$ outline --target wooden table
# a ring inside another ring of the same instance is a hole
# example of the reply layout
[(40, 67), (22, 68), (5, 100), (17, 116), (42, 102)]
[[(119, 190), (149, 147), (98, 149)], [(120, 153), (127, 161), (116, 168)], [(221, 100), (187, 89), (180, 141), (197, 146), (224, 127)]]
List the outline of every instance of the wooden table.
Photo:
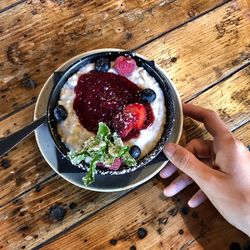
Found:
[[(1, 71), (0, 84), (0, 136), (4, 136), (21, 128), (32, 121), (34, 106), (39, 92), (49, 75), (66, 60), (82, 52), (97, 48), (112, 47), (134, 49), (141, 54), (155, 61), (168, 72), (178, 90), (183, 101), (193, 103), (217, 111), (230, 129), (247, 146), (250, 142), (250, 0), (231, 1), (227, 0), (101, 0), (97, 1), (77, 0), (0, 0), (0, 67)], [(208, 201), (197, 209), (187, 209), (186, 202), (196, 188), (195, 185), (173, 198), (165, 198), (162, 194), (163, 187), (171, 181), (163, 181), (156, 177), (136, 189), (118, 193), (97, 193), (84, 190), (70, 184), (53, 172), (40, 154), (33, 135), (1, 159), (0, 178), (1, 187), (0, 196), (0, 249), (125, 249), (237, 249), (250, 247), (249, 238), (228, 224)], [(208, 137), (202, 125), (185, 118), (182, 144), (195, 137)], [(147, 235), (139, 238), (138, 228), (146, 229)]]

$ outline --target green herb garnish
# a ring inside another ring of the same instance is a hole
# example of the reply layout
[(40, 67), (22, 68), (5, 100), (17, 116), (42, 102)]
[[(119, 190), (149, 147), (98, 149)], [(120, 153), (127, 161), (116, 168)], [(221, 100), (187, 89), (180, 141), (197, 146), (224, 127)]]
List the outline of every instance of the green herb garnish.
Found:
[(120, 158), (123, 162), (125, 164), (129, 167), (135, 166), (137, 163), (135, 159), (129, 154), (130, 147), (124, 145), (121, 139), (115, 131), (112, 135), (110, 130), (106, 124), (100, 121), (97, 134), (84, 142), (81, 150), (77, 151), (72, 151), (68, 153), (68, 157), (69, 157), (73, 165), (77, 165), (84, 161), (88, 158), (90, 160), (88, 172), (83, 179), (84, 185), (89, 185), (93, 182), (95, 178), (96, 166), (97, 163), (101, 163), (107, 166), (111, 166), (116, 158)]

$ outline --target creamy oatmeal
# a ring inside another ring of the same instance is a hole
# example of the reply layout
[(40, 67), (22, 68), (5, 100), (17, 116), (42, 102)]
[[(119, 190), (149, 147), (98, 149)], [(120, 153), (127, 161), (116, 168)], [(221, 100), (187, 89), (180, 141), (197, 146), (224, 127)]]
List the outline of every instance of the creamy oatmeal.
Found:
[[(140, 130), (139, 136), (136, 138), (132, 138), (124, 142), (125, 144), (130, 146), (137, 145), (141, 150), (141, 158), (152, 151), (161, 137), (163, 132), (166, 119), (166, 111), (163, 93), (159, 85), (154, 78), (149, 75), (142, 67), (136, 67), (132, 74), (127, 78), (141, 89), (151, 88), (155, 93), (157, 98), (150, 104), (154, 115), (154, 120), (152, 124), (145, 129)], [(82, 68), (75, 74), (71, 76), (61, 90), (60, 97), (58, 104), (62, 105), (66, 109), (68, 114), (66, 119), (57, 125), (58, 131), (61, 137), (62, 142), (71, 150), (79, 150), (84, 142), (85, 141), (95, 134), (89, 131), (82, 126), (73, 107), (74, 100), (76, 96), (74, 89), (76, 86), (80, 76), (94, 70), (95, 64), (88, 64)], [(118, 74), (112, 66), (107, 72)]]

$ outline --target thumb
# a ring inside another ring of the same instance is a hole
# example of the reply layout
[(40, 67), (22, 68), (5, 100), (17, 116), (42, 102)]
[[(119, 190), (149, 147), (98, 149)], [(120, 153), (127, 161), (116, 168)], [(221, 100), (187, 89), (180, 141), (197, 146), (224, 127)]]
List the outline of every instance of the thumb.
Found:
[(168, 158), (175, 166), (186, 174), (194, 180), (200, 187), (206, 184), (210, 181), (213, 176), (214, 179), (215, 175), (215, 174), (214, 170), (207, 166), (202, 162), (195, 157), (191, 152), (184, 148), (179, 145), (173, 143), (170, 143), (166, 144), (163, 150), (165, 154)]

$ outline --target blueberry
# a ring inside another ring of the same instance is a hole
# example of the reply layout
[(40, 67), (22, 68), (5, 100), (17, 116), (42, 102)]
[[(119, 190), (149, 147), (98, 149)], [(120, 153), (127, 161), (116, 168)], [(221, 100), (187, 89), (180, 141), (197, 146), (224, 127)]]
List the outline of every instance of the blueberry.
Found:
[(143, 102), (148, 103), (152, 103), (156, 98), (156, 94), (152, 89), (148, 88), (147, 89), (141, 90), (140, 93), (140, 97)]
[(145, 238), (147, 235), (147, 230), (144, 228), (139, 228), (137, 231), (138, 237), (141, 239)]
[(116, 239), (112, 239), (108, 242), (112, 245), (116, 245), (117, 244), (117, 240)]
[(8, 159), (3, 159), (1, 162), (1, 164), (2, 168), (7, 169), (10, 165), (10, 163)]
[(189, 212), (189, 208), (187, 206), (183, 206), (181, 209), (181, 211), (183, 215), (187, 215)]
[(54, 110), (54, 115), (57, 121), (60, 122), (66, 119), (67, 117), (67, 110), (61, 105), (57, 105), (55, 109)]
[(66, 209), (64, 208), (60, 205), (53, 205), (50, 209), (49, 213), (50, 217), (52, 220), (56, 220), (58, 221), (63, 220), (64, 217), (66, 213)]
[(136, 159), (140, 157), (141, 153), (141, 149), (137, 146), (135, 145), (131, 147), (129, 151), (129, 152), (132, 157)]
[(181, 235), (185, 232), (183, 231), (185, 230), (181, 229), (178, 231), (179, 235)]
[(72, 209), (73, 209), (78, 205), (74, 202), (73, 202), (69, 204), (69, 208)]
[(98, 72), (107, 72), (111, 66), (111, 65), (110, 61), (106, 58), (101, 58), (97, 59), (97, 60), (95, 64), (95, 70)]

